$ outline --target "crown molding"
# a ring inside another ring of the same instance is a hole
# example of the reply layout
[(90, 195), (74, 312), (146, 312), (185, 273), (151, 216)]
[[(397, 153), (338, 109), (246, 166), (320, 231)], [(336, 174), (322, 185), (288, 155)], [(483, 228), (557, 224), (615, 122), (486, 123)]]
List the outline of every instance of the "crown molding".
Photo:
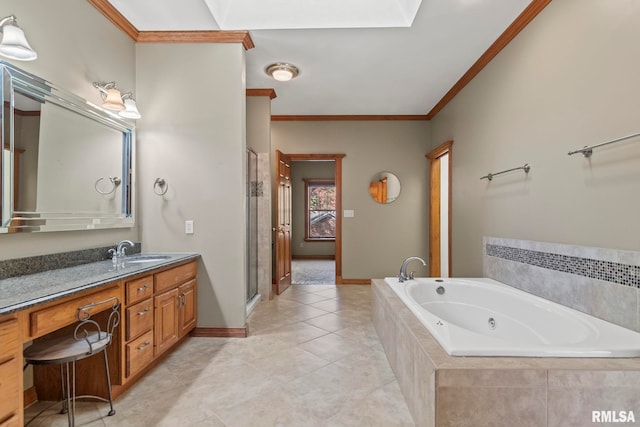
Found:
[(428, 119), (426, 115), (271, 115), (271, 121), (427, 121)]
[(248, 31), (140, 31), (136, 41), (139, 43), (241, 43), (244, 47), (246, 51), (255, 47)]
[(428, 113), (426, 118), (430, 120), (440, 111), (497, 55), (505, 47), (545, 8), (552, 0), (533, 0), (527, 7), (487, 50), (483, 54)]
[(111, 22), (118, 28), (130, 37), (134, 41), (136, 41), (140, 31), (132, 25), (108, 0), (86, 0), (100, 12)]
[(262, 88), (258, 89), (246, 89), (246, 96), (266, 96), (270, 98), (271, 100), (277, 97), (277, 95), (274, 89), (272, 88)]
[(118, 28), (130, 37), (134, 42), (143, 43), (241, 43), (246, 51), (255, 47), (255, 46), (248, 31), (140, 31), (130, 22), (107, 0), (86, 0), (93, 6)]

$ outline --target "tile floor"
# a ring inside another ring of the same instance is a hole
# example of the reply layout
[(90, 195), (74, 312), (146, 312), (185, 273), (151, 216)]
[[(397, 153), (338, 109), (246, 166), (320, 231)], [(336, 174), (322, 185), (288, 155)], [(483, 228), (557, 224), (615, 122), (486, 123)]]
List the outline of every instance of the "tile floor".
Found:
[[(163, 362), (115, 402), (117, 414), (107, 418), (108, 404), (80, 403), (75, 424), (86, 426), (258, 426), (414, 426), (412, 420), (371, 321), (370, 305), (371, 291), (369, 286), (294, 285), (272, 301), (259, 303), (249, 318), (250, 337), (246, 338), (189, 338)], [(66, 426), (66, 416), (50, 410), (29, 425), (36, 426)], [(26, 410), (26, 419), (39, 408), (39, 403)]]

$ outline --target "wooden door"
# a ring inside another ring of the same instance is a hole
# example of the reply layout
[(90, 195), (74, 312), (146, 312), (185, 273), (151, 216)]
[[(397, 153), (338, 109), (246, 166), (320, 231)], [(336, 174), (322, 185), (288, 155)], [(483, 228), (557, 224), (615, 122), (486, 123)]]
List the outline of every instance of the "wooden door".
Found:
[(451, 277), (451, 271), (451, 156), (451, 150), (453, 141), (446, 141), (427, 155), (430, 162), (430, 184), (429, 221), (429, 273), (431, 277)]
[(276, 259), (275, 266), (275, 292), (278, 296), (291, 285), (291, 261), (292, 257), (291, 250), (292, 188), (291, 190), (291, 159), (286, 155), (276, 149), (276, 166), (277, 188), (275, 200), (276, 205), (275, 250)]

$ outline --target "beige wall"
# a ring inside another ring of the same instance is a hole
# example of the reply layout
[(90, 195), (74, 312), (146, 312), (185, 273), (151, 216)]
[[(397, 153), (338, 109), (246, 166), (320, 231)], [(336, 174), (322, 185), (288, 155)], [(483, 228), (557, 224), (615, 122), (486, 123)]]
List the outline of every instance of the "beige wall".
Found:
[[(146, 251), (185, 251), (202, 253), (198, 274), (198, 327), (243, 327), (245, 323), (246, 237), (245, 165), (246, 159), (245, 114), (246, 104), (244, 75), (245, 53), (241, 44), (138, 44), (136, 50), (138, 106), (145, 117), (137, 132), (139, 158), (138, 179), (138, 203), (143, 244)], [(153, 184), (157, 177), (163, 177), (169, 185), (166, 196), (154, 195)], [(185, 220), (194, 220), (194, 235), (185, 235)]]
[(258, 182), (262, 184), (262, 192), (258, 192), (257, 208), (258, 222), (258, 290), (263, 300), (272, 298), (272, 253), (271, 199), (269, 183), (271, 182), (270, 174), (271, 138), (271, 99), (267, 96), (249, 96), (247, 100), (246, 112), (247, 132), (247, 146), (257, 153), (258, 161)]
[[(457, 96), (431, 123), (432, 146), (453, 138), (453, 273), (457, 276), (476, 276), (482, 273), (482, 239), (484, 235), (601, 247), (640, 250), (640, 225), (638, 221), (640, 185), (640, 139), (596, 150), (589, 161), (581, 155), (567, 156), (569, 151), (640, 131), (640, 91), (638, 43), (640, 39), (640, 1), (563, 0), (553, 2)], [(525, 163), (532, 165), (528, 178), (521, 172), (496, 177), (492, 182), (478, 179), (487, 173), (519, 166)]]
[(335, 242), (305, 241), (305, 206), (306, 196), (304, 179), (315, 179), (320, 178), (333, 179), (335, 175), (335, 162), (319, 161), (294, 161), (291, 168), (292, 194), (292, 254), (294, 257), (298, 256), (321, 255), (330, 256), (335, 254)]
[[(134, 90), (135, 76), (135, 43), (114, 26), (86, 1), (66, 0), (47, 1), (43, 0), (2, 0), (2, 17), (15, 14), (31, 45), (38, 53), (38, 59), (31, 62), (7, 61), (26, 71), (36, 74), (95, 103), (101, 102), (98, 91), (92, 86), (92, 82), (97, 80), (110, 81), (115, 80), (123, 90)], [(125, 229), (37, 233), (16, 233), (0, 235), (0, 259), (8, 259), (109, 245), (123, 239), (140, 240), (137, 227)]]
[(247, 146), (257, 153), (270, 153), (271, 115), (271, 99), (267, 96), (249, 96), (246, 98), (247, 108), (247, 115), (246, 119), (247, 127)]
[[(342, 208), (355, 211), (355, 218), (343, 218), (343, 244), (342, 273), (344, 279), (364, 279), (396, 275), (404, 258), (414, 255), (426, 258), (428, 254), (427, 202), (428, 198), (426, 154), (429, 146), (429, 123), (420, 121), (288, 122), (277, 121), (272, 123), (272, 152), (276, 149), (289, 154), (328, 153), (344, 153)], [(402, 185), (402, 192), (398, 200), (388, 205), (377, 204), (370, 196), (368, 190), (370, 178), (379, 171), (390, 171), (398, 176)], [(426, 270), (417, 271), (426, 274)]]

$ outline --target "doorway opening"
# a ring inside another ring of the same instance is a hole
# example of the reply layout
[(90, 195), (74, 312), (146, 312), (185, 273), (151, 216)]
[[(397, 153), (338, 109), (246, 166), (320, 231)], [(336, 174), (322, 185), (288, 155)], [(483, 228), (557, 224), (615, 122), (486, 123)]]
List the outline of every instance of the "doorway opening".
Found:
[(451, 277), (451, 181), (452, 147), (453, 141), (447, 141), (426, 155), (430, 163), (430, 190), (429, 213), (429, 268), (431, 277)]
[(275, 278), (274, 292), (279, 295), (291, 284), (341, 284), (341, 253), (342, 249), (341, 226), (342, 159), (345, 154), (286, 154), (276, 151), (277, 177), (277, 187), (275, 205), (276, 236), (275, 241)]

